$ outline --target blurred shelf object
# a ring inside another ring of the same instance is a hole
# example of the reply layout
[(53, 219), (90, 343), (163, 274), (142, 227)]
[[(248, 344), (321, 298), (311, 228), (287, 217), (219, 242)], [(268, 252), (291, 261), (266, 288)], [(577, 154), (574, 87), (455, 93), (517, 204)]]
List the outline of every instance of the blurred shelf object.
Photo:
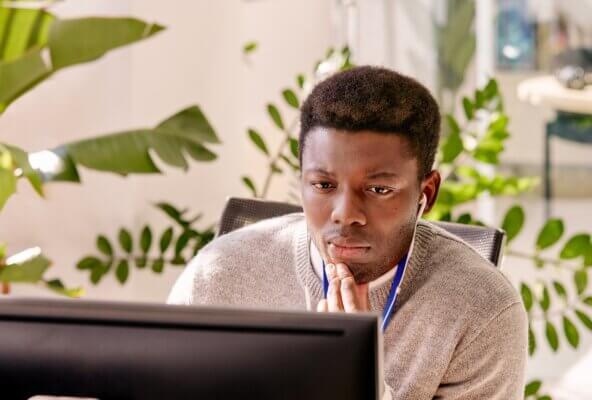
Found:
[(517, 88), (518, 98), (535, 106), (546, 106), (555, 110), (573, 113), (588, 114), (592, 114), (592, 86), (588, 86), (582, 90), (577, 90), (565, 88), (553, 75), (546, 75), (528, 79), (519, 84)]

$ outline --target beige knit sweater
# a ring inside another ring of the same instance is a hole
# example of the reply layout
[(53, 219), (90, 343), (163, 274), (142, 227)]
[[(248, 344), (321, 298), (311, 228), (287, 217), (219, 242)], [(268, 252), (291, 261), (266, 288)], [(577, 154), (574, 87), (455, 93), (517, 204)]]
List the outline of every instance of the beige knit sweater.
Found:
[[(384, 335), (384, 377), (393, 399), (419, 400), (430, 399), (454, 400), (484, 399), (509, 400), (523, 398), (524, 373), (527, 356), (527, 317), (519, 296), (503, 275), (460, 239), (423, 220), (417, 228), (415, 245), (396, 305), (396, 311)], [(204, 304), (290, 310), (314, 309), (323, 294), (322, 283), (310, 263), (309, 237), (303, 214), (297, 213), (260, 222), (216, 239), (200, 252), (184, 271), (172, 289), (168, 302), (175, 304)], [(370, 290), (370, 308), (381, 313), (390, 289), (389, 281)]]

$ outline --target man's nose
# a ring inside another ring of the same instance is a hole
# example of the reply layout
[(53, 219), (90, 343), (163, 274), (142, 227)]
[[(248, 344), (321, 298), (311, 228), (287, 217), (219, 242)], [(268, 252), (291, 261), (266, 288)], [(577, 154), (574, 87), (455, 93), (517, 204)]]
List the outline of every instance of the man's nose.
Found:
[(363, 202), (353, 191), (345, 191), (335, 198), (334, 204), (331, 216), (333, 223), (343, 225), (352, 225), (356, 224), (361, 225), (366, 225), (366, 216), (364, 211)]

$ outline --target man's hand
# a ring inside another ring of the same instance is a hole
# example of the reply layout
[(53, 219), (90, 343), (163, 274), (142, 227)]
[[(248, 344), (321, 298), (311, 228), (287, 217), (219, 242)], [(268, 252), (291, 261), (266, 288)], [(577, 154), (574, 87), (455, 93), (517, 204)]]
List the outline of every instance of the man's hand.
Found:
[(358, 284), (356, 283), (352, 274), (347, 266), (342, 263), (335, 265), (329, 263), (326, 267), (327, 278), (329, 282), (329, 286), (327, 294), (327, 299), (323, 299), (318, 303), (317, 312), (342, 312), (344, 311), (348, 313), (363, 312), (369, 311), (368, 283)]

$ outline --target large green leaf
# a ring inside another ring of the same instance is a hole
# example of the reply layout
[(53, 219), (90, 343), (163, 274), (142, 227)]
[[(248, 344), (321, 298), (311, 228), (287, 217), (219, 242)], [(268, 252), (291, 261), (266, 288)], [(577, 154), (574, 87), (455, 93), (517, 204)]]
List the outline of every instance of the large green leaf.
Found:
[(85, 18), (55, 20), (50, 29), (48, 43), (52, 64), (55, 70), (76, 64), (92, 61), (102, 56), (110, 50), (130, 44), (139, 40), (147, 38), (164, 29), (162, 25), (148, 23), (134, 18), (112, 18), (91, 17)]
[(49, 28), (55, 17), (45, 10), (39, 9), (15, 8), (0, 6), (0, 42), (0, 61), (8, 62), (16, 59), (29, 50), (34, 47), (41, 47), (47, 42), (48, 32)]
[(3, 282), (30, 283), (34, 283), (38, 282), (42, 279), (43, 275), (50, 264), (50, 262), (47, 258), (40, 254), (39, 254), (21, 261), (11, 261), (11, 257), (7, 260), (7, 264), (0, 272), (0, 281)]
[(5, 204), (9, 197), (13, 195), (16, 191), (16, 178), (12, 170), (0, 168), (0, 210), (3, 208)]
[(95, 170), (113, 172), (125, 175), (131, 173), (156, 173), (161, 172), (150, 157), (149, 150), (153, 149), (162, 161), (171, 166), (188, 169), (185, 153), (197, 161), (210, 161), (215, 159), (216, 155), (199, 143), (188, 139), (157, 130), (137, 130), (109, 135), (73, 143), (67, 145), (67, 152), (75, 163)]
[(13, 158), (8, 148), (0, 144), (0, 211), (10, 196), (12, 196), (16, 191), (16, 179), (13, 168), (14, 168), (14, 163)]
[[(43, 10), (11, 9), (0, 7), (0, 69), (0, 113), (4, 111), (8, 105), (27, 91), (59, 69), (69, 66), (95, 60), (111, 50), (149, 37), (162, 30), (162, 26), (148, 23), (132, 18), (97, 18), (59, 19)], [(41, 55), (44, 50), (48, 52), (51, 63), (47, 66)]]
[(50, 70), (45, 64), (42, 58), (40, 49), (34, 49), (23, 56), (11, 62), (0, 62), (0, 114), (14, 100), (37, 82), (49, 75)]
[(207, 143), (220, 143), (220, 141), (206, 117), (198, 106), (191, 106), (185, 109), (184, 109), (162, 122), (157, 127), (159, 130), (180, 136), (189, 138), (192, 140)]
[(197, 161), (213, 161), (217, 156), (201, 143), (206, 142), (220, 142), (206, 118), (197, 106), (192, 106), (176, 114), (153, 129), (143, 129), (111, 134), (69, 143), (52, 150), (44, 151), (43, 158), (49, 161), (50, 166), (34, 165), (42, 171), (44, 180), (79, 182), (77, 165), (100, 171), (112, 172), (124, 175), (132, 173), (157, 173), (161, 172), (152, 159), (151, 150), (165, 163), (171, 166), (186, 169), (190, 166), (186, 160), (187, 155)]

